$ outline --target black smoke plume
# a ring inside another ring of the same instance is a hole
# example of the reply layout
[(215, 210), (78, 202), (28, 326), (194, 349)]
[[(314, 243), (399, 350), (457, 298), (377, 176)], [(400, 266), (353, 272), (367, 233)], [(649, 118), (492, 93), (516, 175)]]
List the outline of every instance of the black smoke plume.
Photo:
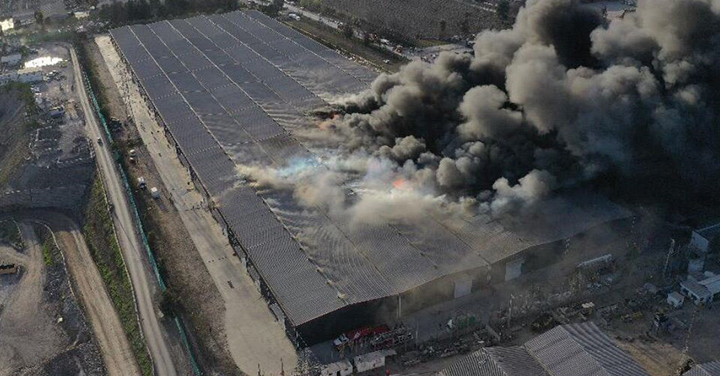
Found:
[(441, 54), (432, 64), (415, 60), (394, 74), (383, 74), (374, 82), (370, 91), (343, 103), (346, 114), (333, 122), (331, 129), (348, 149), (393, 160), (412, 179), (445, 195), (477, 198), (495, 212), (516, 210), (561, 190), (597, 188), (628, 198), (651, 197), (667, 201), (679, 197), (710, 197), (717, 200), (719, 195), (713, 194), (720, 179), (720, 126), (718, 122), (720, 77), (720, 0), (639, 0), (637, 10), (607, 22), (598, 12), (572, 0), (527, 0), (512, 29), (481, 32), (477, 37), (473, 55)]

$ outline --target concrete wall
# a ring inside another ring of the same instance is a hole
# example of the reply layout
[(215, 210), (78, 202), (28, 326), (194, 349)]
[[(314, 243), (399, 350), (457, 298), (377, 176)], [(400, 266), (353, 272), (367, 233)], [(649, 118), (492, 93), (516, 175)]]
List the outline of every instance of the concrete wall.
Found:
[(691, 236), (690, 245), (698, 250), (703, 253), (707, 253), (709, 248), (709, 240), (705, 238), (701, 235), (695, 231), (693, 231)]
[(22, 208), (36, 209), (39, 208), (50, 208), (68, 210), (77, 210), (87, 189), (87, 185), (76, 185), (65, 187), (19, 190), (0, 193), (0, 210), (8, 210)]

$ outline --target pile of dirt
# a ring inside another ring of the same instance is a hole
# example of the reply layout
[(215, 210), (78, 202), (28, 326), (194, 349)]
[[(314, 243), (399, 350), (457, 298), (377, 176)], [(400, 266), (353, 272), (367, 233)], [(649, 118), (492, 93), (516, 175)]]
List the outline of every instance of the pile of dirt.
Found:
[(101, 376), (107, 374), (103, 362), (101, 354), (83, 313), (72, 291), (61, 252), (54, 243), (51, 233), (45, 227), (21, 225), (25, 242), (28, 246), (21, 264), (22, 276), (18, 278), (16, 287), (0, 315), (0, 352), (7, 355), (0, 355), (0, 375), (76, 375)]

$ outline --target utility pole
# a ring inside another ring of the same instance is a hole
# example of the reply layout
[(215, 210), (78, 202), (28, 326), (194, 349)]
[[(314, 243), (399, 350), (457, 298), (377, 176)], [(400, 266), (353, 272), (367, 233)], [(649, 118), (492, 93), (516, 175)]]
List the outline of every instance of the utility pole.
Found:
[(564, 243), (565, 247), (563, 255), (563, 257), (566, 257), (569, 252), (570, 248), (570, 238), (566, 238)]
[(671, 242), (666, 258), (664, 266), (662, 275), (665, 280), (667, 277), (667, 273), (671, 256), (674, 254), (675, 243), (675, 239), (671, 237)]
[(512, 313), (513, 299), (515, 298), (513, 294), (510, 294), (509, 308), (508, 311), (507, 327), (508, 329), (510, 328)]
[(397, 319), (399, 322), (402, 314), (402, 303), (401, 294), (399, 294), (398, 297), (398, 306), (397, 315)]
[(700, 308), (696, 306), (685, 338), (684, 345), (681, 358), (676, 371), (676, 375), (680, 375), (683, 369), (685, 363), (687, 359), (687, 354), (689, 350), (689, 342), (697, 317), (699, 313)]

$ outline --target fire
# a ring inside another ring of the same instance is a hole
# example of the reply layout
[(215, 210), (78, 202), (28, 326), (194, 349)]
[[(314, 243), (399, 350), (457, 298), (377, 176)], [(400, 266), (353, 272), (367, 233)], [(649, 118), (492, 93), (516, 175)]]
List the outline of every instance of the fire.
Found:
[(394, 188), (398, 190), (404, 190), (408, 189), (408, 181), (404, 178), (401, 177), (401, 178), (396, 179), (393, 183), (393, 188)]
[(337, 113), (335, 113), (327, 119), (317, 123), (317, 126), (319, 129), (326, 130), (330, 129), (333, 125), (333, 122), (341, 117), (341, 115)]

